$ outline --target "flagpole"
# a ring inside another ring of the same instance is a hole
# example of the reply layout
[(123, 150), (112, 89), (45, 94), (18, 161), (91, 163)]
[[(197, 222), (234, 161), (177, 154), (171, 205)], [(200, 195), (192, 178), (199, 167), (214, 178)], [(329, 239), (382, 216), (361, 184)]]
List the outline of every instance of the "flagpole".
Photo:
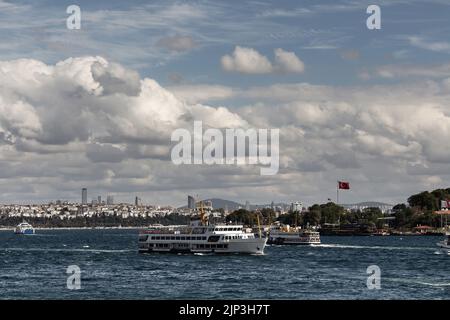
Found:
[(337, 181), (337, 200), (336, 204), (339, 204), (339, 181)]

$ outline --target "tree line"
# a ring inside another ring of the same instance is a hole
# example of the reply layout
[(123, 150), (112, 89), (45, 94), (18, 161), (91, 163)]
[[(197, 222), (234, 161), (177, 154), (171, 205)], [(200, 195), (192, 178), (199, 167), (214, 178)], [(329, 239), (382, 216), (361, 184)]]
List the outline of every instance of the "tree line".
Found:
[[(276, 221), (293, 226), (315, 226), (329, 224), (364, 224), (379, 228), (388, 222), (382, 219), (386, 217), (378, 207), (366, 208), (362, 210), (348, 211), (343, 207), (331, 202), (323, 204), (315, 204), (308, 208), (307, 212), (296, 212), (290, 211), (277, 217), (272, 209), (268, 208), (262, 209), (259, 213), (242, 209), (236, 210), (227, 216), (227, 220), (248, 225), (255, 225), (257, 222), (257, 215), (259, 215), (261, 224), (269, 224)], [(389, 226), (396, 229), (410, 229), (419, 225), (427, 225), (433, 227), (439, 227), (441, 224), (441, 217), (433, 212), (440, 209), (440, 201), (450, 199), (450, 188), (444, 189), (437, 189), (430, 192), (427, 190), (411, 196), (407, 199), (407, 204), (402, 203), (394, 206), (393, 211), (390, 215), (396, 219), (389, 220)]]

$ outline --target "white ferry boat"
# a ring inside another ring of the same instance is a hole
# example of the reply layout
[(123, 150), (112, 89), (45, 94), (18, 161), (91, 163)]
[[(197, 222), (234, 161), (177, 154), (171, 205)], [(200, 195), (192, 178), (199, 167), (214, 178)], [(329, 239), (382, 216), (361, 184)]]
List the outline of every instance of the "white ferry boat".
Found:
[(161, 252), (176, 253), (192, 253), (207, 254), (211, 253), (224, 254), (236, 253), (243, 254), (264, 254), (264, 249), (267, 242), (267, 238), (262, 237), (261, 233), (257, 234), (253, 233), (251, 229), (244, 228), (244, 225), (209, 225), (202, 210), (200, 214), (200, 218), (192, 220), (190, 226), (153, 226), (144, 231), (139, 234), (139, 253)]
[(313, 230), (307, 229), (293, 228), (288, 225), (284, 225), (286, 226), (282, 226), (271, 228), (268, 233), (268, 243), (270, 244), (285, 245), (289, 244), (296, 245), (316, 245), (321, 243), (320, 236), (319, 232)]
[(446, 238), (442, 241), (437, 243), (437, 244), (442, 250), (448, 254), (450, 254), (450, 233), (448, 230), (446, 233)]
[(15, 234), (22, 234), (27, 235), (34, 234), (35, 232), (34, 228), (28, 223), (24, 221), (18, 225), (16, 227), (14, 231)]

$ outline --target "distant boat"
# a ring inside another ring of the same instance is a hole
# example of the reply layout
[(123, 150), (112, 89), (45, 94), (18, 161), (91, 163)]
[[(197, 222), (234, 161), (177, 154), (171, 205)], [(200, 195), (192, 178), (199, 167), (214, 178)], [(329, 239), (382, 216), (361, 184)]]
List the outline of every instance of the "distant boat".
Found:
[(35, 232), (34, 228), (28, 223), (24, 221), (25, 222), (23, 222), (16, 226), (14, 233), (17, 234), (22, 234), (27, 235), (34, 234)]
[(446, 236), (444, 240), (440, 242), (437, 243), (438, 246), (443, 249), (443, 251), (447, 253), (448, 254), (450, 254), (450, 232), (446, 232)]
[(303, 245), (316, 245), (321, 244), (320, 236), (319, 232), (313, 230), (307, 229), (302, 229), (295, 227), (291, 227), (287, 225), (286, 226), (274, 227), (271, 228), (268, 233), (268, 243), (280, 245), (284, 244)]

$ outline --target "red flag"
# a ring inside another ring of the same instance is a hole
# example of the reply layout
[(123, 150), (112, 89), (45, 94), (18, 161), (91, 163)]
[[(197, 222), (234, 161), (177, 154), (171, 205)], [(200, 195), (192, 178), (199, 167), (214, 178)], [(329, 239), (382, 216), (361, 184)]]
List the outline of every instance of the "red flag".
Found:
[(351, 188), (350, 187), (349, 182), (339, 181), (338, 182), (338, 187), (339, 189), (343, 189), (347, 190)]

